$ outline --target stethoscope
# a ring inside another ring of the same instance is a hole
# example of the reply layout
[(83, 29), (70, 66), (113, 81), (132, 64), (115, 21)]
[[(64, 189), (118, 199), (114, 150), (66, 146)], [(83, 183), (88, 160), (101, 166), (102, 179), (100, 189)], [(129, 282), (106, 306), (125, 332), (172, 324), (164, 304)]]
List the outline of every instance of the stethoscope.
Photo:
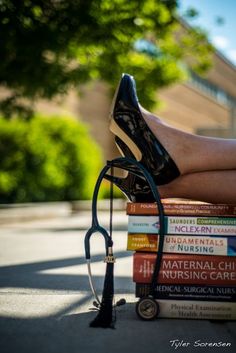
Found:
[(98, 305), (102, 304), (101, 303), (93, 283), (93, 278), (91, 268), (90, 240), (93, 233), (99, 233), (103, 236), (105, 243), (105, 262), (114, 262), (113, 247), (113, 241), (111, 236), (106, 229), (99, 224), (97, 213), (97, 203), (100, 186), (105, 176), (111, 168), (112, 172), (114, 167), (128, 171), (133, 174), (136, 174), (135, 168), (139, 170), (146, 180), (151, 190), (157, 205), (157, 208), (159, 216), (159, 238), (157, 256), (152, 279), (150, 295), (154, 297), (157, 285), (159, 272), (162, 259), (162, 253), (164, 242), (164, 212), (159, 193), (156, 185), (151, 175), (143, 165), (132, 158), (120, 157), (107, 162), (107, 163), (100, 173), (96, 182), (92, 199), (92, 224), (85, 236), (84, 242), (85, 252), (85, 256), (87, 264), (88, 274), (90, 287)]

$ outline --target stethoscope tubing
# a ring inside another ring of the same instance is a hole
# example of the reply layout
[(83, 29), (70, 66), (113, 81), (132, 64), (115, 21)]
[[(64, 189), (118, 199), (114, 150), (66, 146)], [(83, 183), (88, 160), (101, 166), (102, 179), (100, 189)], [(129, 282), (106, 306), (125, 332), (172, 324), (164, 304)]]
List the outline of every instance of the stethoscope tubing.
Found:
[(113, 242), (111, 238), (106, 229), (99, 224), (97, 214), (97, 203), (99, 190), (104, 177), (110, 168), (115, 167), (122, 169), (127, 170), (131, 173), (136, 174), (127, 166), (132, 165), (138, 168), (143, 174), (153, 194), (155, 200), (157, 204), (157, 208), (159, 215), (159, 239), (157, 252), (157, 256), (152, 277), (151, 288), (151, 295), (154, 295), (157, 284), (158, 278), (158, 274), (160, 269), (162, 258), (162, 253), (164, 242), (164, 211), (163, 207), (157, 187), (151, 175), (142, 164), (133, 159), (125, 157), (120, 157), (107, 162), (106, 166), (102, 170), (99, 175), (94, 189), (92, 200), (92, 225), (88, 230), (85, 236), (84, 242), (85, 252), (85, 257), (87, 262), (89, 282), (90, 284), (91, 290), (97, 302), (100, 304), (100, 301), (96, 292), (95, 288), (93, 284), (91, 268), (90, 240), (93, 233), (100, 233), (104, 237), (105, 245), (105, 250), (106, 256), (113, 255)]

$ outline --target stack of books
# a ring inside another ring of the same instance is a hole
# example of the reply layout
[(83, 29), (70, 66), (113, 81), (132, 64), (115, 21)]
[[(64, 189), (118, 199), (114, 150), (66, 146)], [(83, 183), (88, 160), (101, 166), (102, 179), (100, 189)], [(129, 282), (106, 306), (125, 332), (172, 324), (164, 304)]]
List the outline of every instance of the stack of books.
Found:
[[(156, 296), (160, 309), (159, 317), (202, 319), (231, 320), (236, 319), (236, 205), (216, 205), (198, 202), (165, 200), (163, 203), (165, 215), (165, 235), (162, 261), (157, 280)], [(127, 203), (128, 223), (128, 233), (127, 250), (135, 251), (133, 258), (133, 278), (136, 288), (136, 296), (141, 298), (150, 295), (150, 285), (155, 262), (158, 242), (159, 219), (156, 203)]]

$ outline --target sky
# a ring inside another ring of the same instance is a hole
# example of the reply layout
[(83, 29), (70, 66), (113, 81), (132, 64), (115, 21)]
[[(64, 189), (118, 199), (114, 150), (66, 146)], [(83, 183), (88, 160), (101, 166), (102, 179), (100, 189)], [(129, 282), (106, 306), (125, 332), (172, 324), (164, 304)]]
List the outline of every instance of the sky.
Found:
[[(187, 9), (191, 7), (196, 9), (199, 13), (199, 15), (196, 19), (188, 21), (191, 25), (198, 25), (203, 29), (207, 30), (209, 38), (212, 44), (229, 60), (236, 66), (236, 0), (179, 0), (179, 10), (182, 15)], [(217, 24), (217, 18), (223, 19), (223, 23)]]

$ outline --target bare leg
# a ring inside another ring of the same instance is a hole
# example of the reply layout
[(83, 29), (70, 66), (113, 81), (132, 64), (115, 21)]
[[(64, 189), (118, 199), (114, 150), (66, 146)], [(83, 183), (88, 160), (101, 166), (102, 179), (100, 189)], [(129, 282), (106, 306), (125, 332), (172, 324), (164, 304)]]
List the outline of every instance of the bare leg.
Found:
[(141, 107), (141, 110), (144, 118), (149, 127), (157, 138), (166, 149), (177, 165), (181, 173), (184, 174), (203, 171), (236, 169), (236, 140), (232, 139), (224, 139), (199, 136), (184, 132), (167, 125), (158, 118)]
[(195, 200), (212, 203), (217, 203), (236, 204), (236, 190), (235, 186), (236, 180), (236, 170), (227, 170), (223, 171), (211, 171), (188, 174), (181, 176), (170, 183), (165, 185), (159, 186), (158, 189), (162, 198), (183, 198)]

